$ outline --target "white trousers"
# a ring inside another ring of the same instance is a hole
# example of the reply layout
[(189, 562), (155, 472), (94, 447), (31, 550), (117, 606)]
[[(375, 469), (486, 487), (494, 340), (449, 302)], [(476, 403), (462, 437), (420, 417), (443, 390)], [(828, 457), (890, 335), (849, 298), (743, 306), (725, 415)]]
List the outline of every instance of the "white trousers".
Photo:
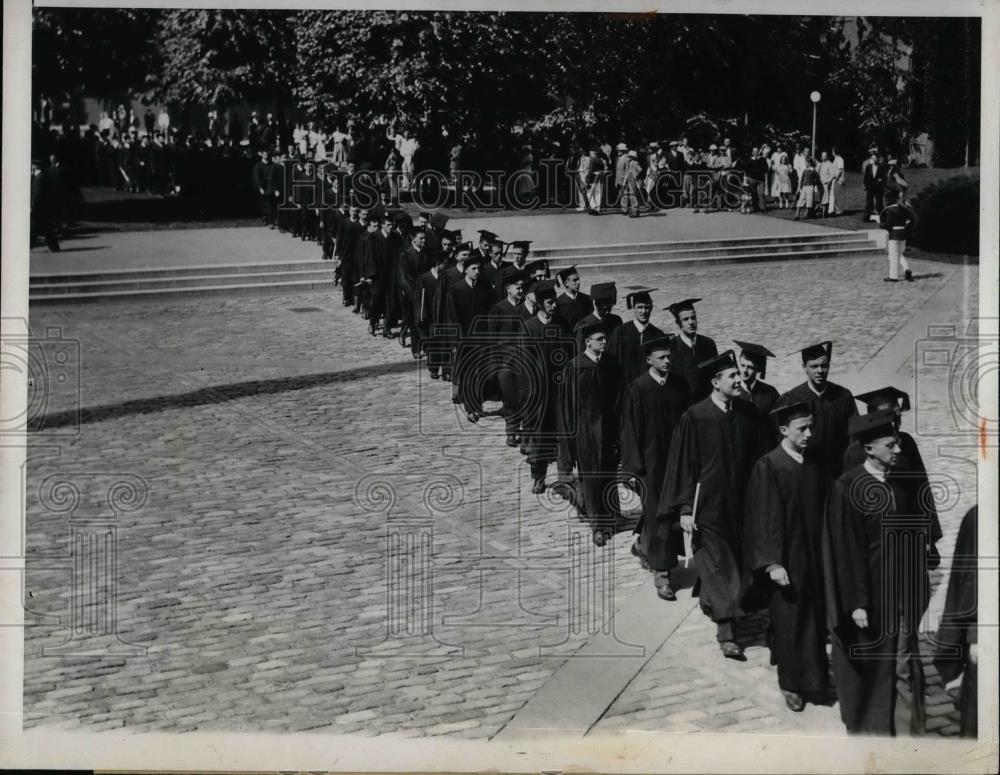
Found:
[(889, 278), (895, 280), (899, 280), (899, 272), (901, 268), (904, 272), (909, 271), (909, 265), (904, 256), (906, 241), (890, 239), (887, 242), (887, 246), (889, 262)]

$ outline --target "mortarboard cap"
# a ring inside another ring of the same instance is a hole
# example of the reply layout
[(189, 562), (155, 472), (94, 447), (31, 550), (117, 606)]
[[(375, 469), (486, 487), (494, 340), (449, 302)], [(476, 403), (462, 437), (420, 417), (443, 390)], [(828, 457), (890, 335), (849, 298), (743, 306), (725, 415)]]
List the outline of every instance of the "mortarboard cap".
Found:
[(650, 294), (659, 289), (653, 288), (639, 288), (632, 291), (626, 295), (626, 307), (631, 310), (637, 304), (642, 303), (652, 305), (652, 299)]
[(528, 240), (517, 240), (509, 243), (509, 246), (527, 251), (529, 250), (532, 241)]
[(473, 243), (470, 240), (465, 242), (460, 242), (454, 246), (454, 250), (456, 254), (463, 252), (472, 252), (474, 249)]
[(558, 278), (564, 285), (566, 280), (570, 277), (574, 275), (580, 275), (575, 265), (568, 267), (558, 270), (557, 275)]
[(769, 414), (777, 427), (789, 424), (792, 420), (804, 417), (813, 415), (813, 407), (811, 402), (807, 401), (798, 401), (774, 408)]
[(727, 350), (713, 358), (699, 363), (698, 367), (704, 376), (711, 378), (720, 372), (731, 368), (736, 370), (737, 364), (735, 355), (732, 350)]
[(679, 315), (681, 311), (688, 309), (694, 309), (694, 305), (703, 299), (698, 298), (689, 298), (667, 306), (664, 309), (671, 312), (676, 320), (679, 322)]
[(656, 351), (672, 349), (672, 337), (664, 335), (664, 336), (655, 337), (647, 341), (642, 344), (644, 354), (649, 355)]
[(429, 258), (432, 265), (436, 265), (446, 263), (449, 259), (449, 255), (447, 251), (441, 250), (431, 251)]
[(595, 320), (585, 323), (581, 323), (577, 330), (585, 342), (596, 333), (603, 333), (607, 335), (607, 320)]
[(832, 355), (832, 341), (827, 340), (801, 349), (800, 352), (803, 364), (810, 360), (825, 356), (830, 359)]
[(598, 283), (591, 286), (590, 295), (593, 301), (610, 301), (614, 302), (617, 298), (617, 290), (614, 282), (607, 282), (603, 283)]
[(757, 367), (759, 374), (762, 378), (766, 376), (766, 361), (768, 357), (775, 357), (775, 354), (761, 345), (737, 340), (733, 340), (736, 345), (740, 348), (742, 356), (753, 363)]
[(880, 389), (861, 394), (855, 396), (855, 399), (864, 403), (867, 407), (869, 414), (878, 411), (878, 406), (890, 405), (905, 411), (910, 411), (910, 403), (909, 394), (894, 387), (889, 386)]
[(531, 287), (536, 299), (539, 303), (546, 299), (555, 299), (557, 294), (556, 288), (556, 284), (554, 280), (541, 280)]
[(463, 259), (463, 269), (475, 265), (481, 265), (487, 263), (488, 259), (476, 252), (470, 252), (469, 256)]
[(433, 214), (429, 212), (425, 211), (418, 212), (418, 217), (429, 221), (433, 218)]
[(441, 239), (450, 239), (453, 243), (457, 243), (461, 241), (462, 234), (462, 230), (450, 230), (444, 229), (441, 234)]
[(480, 241), (484, 241), (492, 243), (497, 240), (497, 235), (491, 231), (485, 230), (477, 230), (480, 237)]
[(544, 271), (547, 278), (549, 274), (549, 269), (548, 260), (540, 259), (531, 262), (527, 262), (524, 268), (524, 271), (531, 275), (537, 272)]
[(508, 285), (521, 281), (522, 282), (527, 279), (524, 272), (513, 267), (506, 267), (501, 274), (501, 279), (505, 287)]
[(848, 423), (848, 434), (863, 444), (888, 436), (896, 434), (895, 422), (896, 414), (891, 408), (864, 415), (853, 416)]
[(413, 226), (413, 221), (411, 216), (404, 212), (399, 212), (394, 215), (393, 221), (394, 225), (402, 229), (412, 230)]
[(443, 230), (448, 223), (449, 217), (442, 213), (433, 213), (429, 219), (430, 222), (433, 227), (438, 230)]

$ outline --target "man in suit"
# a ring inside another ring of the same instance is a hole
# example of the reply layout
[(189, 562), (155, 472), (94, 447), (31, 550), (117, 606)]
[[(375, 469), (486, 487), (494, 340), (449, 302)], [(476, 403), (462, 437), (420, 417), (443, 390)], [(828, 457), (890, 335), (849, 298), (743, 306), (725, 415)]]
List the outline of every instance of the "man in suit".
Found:
[(877, 220), (877, 216), (884, 208), (884, 194), (887, 168), (884, 161), (878, 154), (877, 148), (869, 149), (870, 154), (863, 166), (863, 183), (866, 194), (866, 199), (864, 220)]

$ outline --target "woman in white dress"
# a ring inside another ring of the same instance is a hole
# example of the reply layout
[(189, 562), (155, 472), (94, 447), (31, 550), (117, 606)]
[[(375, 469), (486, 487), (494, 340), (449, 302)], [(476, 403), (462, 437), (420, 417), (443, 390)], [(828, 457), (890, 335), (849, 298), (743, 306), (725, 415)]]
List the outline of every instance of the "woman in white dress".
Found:
[(781, 209), (789, 209), (792, 205), (792, 190), (791, 173), (792, 171), (787, 154), (783, 153), (780, 157), (775, 172), (775, 190), (780, 201), (780, 205)]

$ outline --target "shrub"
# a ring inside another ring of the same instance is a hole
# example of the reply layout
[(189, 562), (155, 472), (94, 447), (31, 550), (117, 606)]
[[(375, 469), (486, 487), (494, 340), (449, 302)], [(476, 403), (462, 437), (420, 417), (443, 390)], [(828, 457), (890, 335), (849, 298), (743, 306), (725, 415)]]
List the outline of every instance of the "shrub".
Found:
[(913, 198), (912, 204), (917, 216), (912, 242), (916, 247), (931, 252), (960, 254), (974, 256), (979, 256), (979, 178), (975, 176), (957, 176), (939, 181), (927, 187)]

